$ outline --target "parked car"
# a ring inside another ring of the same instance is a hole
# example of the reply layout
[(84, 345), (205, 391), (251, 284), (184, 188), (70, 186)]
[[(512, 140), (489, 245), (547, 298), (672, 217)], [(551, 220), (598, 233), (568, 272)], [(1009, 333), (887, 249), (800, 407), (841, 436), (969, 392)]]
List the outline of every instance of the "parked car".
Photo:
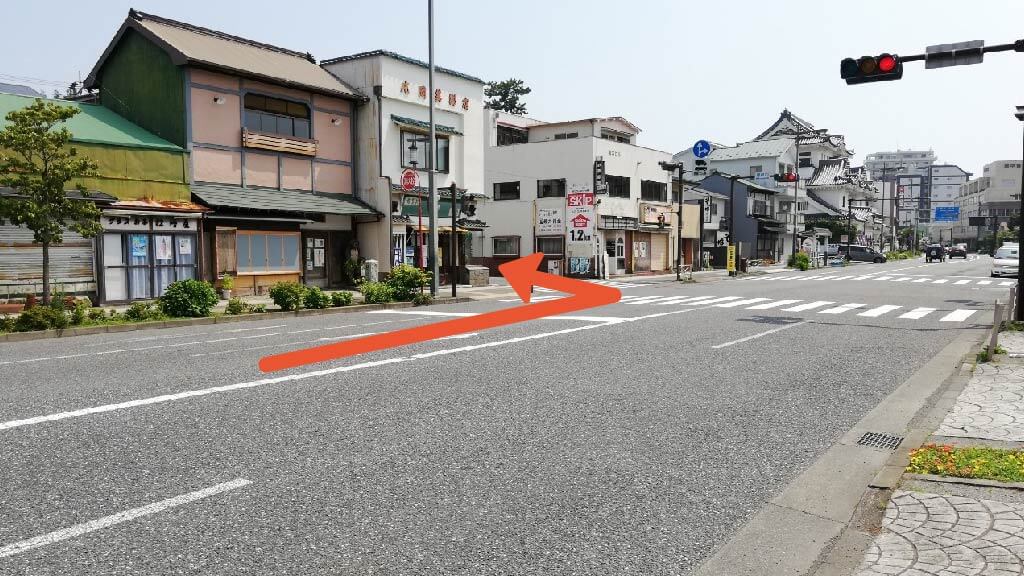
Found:
[(872, 247), (860, 245), (849, 245), (849, 254), (847, 254), (847, 245), (841, 243), (837, 248), (837, 252), (851, 261), (881, 263), (887, 262), (887, 257)]
[(1019, 246), (1015, 244), (1005, 244), (994, 253), (991, 271), (991, 277), (1001, 277), (1006, 276), (1013, 277), (1017, 277), (1019, 264)]
[(946, 255), (944, 247), (938, 244), (933, 244), (926, 247), (925, 252), (926, 262), (930, 263), (937, 260), (941, 262), (945, 260)]
[(966, 259), (967, 257), (967, 251), (965, 245), (956, 245), (949, 248), (948, 254), (949, 258), (960, 257)]

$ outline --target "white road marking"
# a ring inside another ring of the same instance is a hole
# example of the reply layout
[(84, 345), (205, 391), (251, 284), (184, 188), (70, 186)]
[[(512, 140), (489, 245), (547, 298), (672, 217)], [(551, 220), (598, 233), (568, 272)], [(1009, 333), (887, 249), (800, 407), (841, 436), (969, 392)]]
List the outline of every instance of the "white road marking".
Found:
[(205, 489), (185, 494), (83, 523), (4, 546), (0, 550), (0, 558), (8, 557), (79, 536), (169, 509), (187, 504), (251, 484), (248, 479), (241, 478), (215, 485)]
[(896, 279), (892, 281), (896, 282), (900, 282), (907, 281), (911, 280), (911, 277), (907, 276), (903, 276), (905, 277), (896, 278)]
[(685, 302), (701, 298), (700, 296), (696, 298), (691, 296), (678, 296), (673, 298), (653, 303), (655, 305), (662, 306), (679, 304)]
[(635, 305), (652, 303), (661, 300), (670, 299), (675, 297), (669, 297), (657, 295), (655, 296), (646, 296), (634, 299), (625, 304)]
[(697, 302), (690, 302), (686, 304), (691, 304), (702, 305), (741, 299), (743, 297), (737, 296), (728, 296), (726, 297), (719, 297)]
[(1000, 286), (1011, 286), (1015, 284), (1015, 281), (1004, 281), (999, 283)]
[(458, 339), (464, 339), (473, 337), (479, 335), (479, 332), (469, 332), (471, 333), (466, 333), (443, 337), (439, 338), (439, 340)]
[(815, 301), (809, 303), (803, 304), (789, 308), (783, 309), (785, 311), (794, 312), (798, 312), (810, 310), (816, 308), (835, 303), (831, 301)]
[(380, 310), (368, 311), (367, 314), (385, 314), (406, 315), (429, 316), (463, 317), (466, 317), (479, 315), (479, 313), (461, 312), (416, 311), (400, 310), (388, 310)]
[(901, 308), (901, 306), (893, 305), (883, 305), (877, 307), (858, 314), (858, 316), (869, 317), (877, 317), (885, 314), (894, 310)]
[(935, 308), (919, 307), (921, 308), (916, 308), (899, 316), (899, 318), (904, 319), (911, 319), (916, 320), (922, 318), (930, 313), (935, 311)]
[(848, 303), (835, 307), (820, 311), (818, 313), (825, 314), (840, 314), (854, 309), (863, 307), (865, 304), (855, 303)]
[(930, 281), (930, 278), (920, 278), (912, 281), (912, 283), (921, 283)]
[[(27, 426), (150, 405), (158, 404), (224, 392), (254, 388), (262, 386), (302, 380), (391, 364), (401, 363), (438, 355), (498, 346), (616, 325), (620, 322), (595, 323), (549, 332), (438, 351), (406, 357), (398, 357), (287, 375), (246, 382), (194, 390), (75, 410), (4, 422), (0, 422), (0, 430)], [(692, 312), (703, 308), (686, 308), (624, 319), (624, 323)]]
[(992, 281), (990, 280), (982, 280), (978, 281), (979, 286), (980, 285), (987, 285), (992, 284)]
[(954, 285), (960, 285), (967, 284), (971, 281), (969, 280), (956, 280), (958, 281), (954, 282)]
[(719, 349), (737, 344), (789, 329), (807, 323), (805, 320), (797, 323), (790, 324), (746, 337), (732, 341), (712, 346), (712, 349)]
[(572, 320), (590, 322), (603, 322), (610, 323), (623, 322), (630, 319), (626, 317), (596, 316), (586, 316), (564, 315), (558, 315), (560, 316), (547, 317), (541, 319), (555, 319)]
[(868, 274), (870, 275), (865, 275), (853, 278), (856, 281), (868, 279), (872, 278), (873, 274)]
[(946, 279), (939, 279), (933, 281), (933, 284), (943, 284), (948, 282), (950, 280)]
[(190, 357), (199, 357), (241, 353), (256, 350), (261, 350), (270, 348), (291, 347), (299, 345), (329, 341), (334, 341), (369, 336), (377, 334), (377, 331), (357, 334), (334, 337), (324, 337), (312, 340), (300, 341), (284, 342), (259, 346), (252, 346), (241, 348), (202, 353), (191, 354)]
[(234, 329), (223, 331), (229, 333), (235, 333), (248, 331), (265, 330), (286, 327), (286, 325), (272, 325), (270, 326), (263, 326), (255, 328), (244, 328)]
[(976, 312), (978, 310), (962, 309), (958, 309), (941, 318), (940, 321), (945, 322), (953, 322), (964, 321)]
[(874, 278), (874, 280), (881, 281), (888, 280), (892, 278), (891, 276), (882, 276), (880, 277)]
[(802, 301), (798, 299), (793, 299), (791, 300), (780, 300), (757, 305), (746, 308), (749, 310), (764, 310), (778, 307), (790, 304), (794, 304)]
[(715, 304), (716, 307), (729, 308), (742, 306), (748, 304), (752, 304), (769, 300), (768, 298), (759, 297), (757, 298), (753, 298), (741, 300), (734, 301), (725, 303)]

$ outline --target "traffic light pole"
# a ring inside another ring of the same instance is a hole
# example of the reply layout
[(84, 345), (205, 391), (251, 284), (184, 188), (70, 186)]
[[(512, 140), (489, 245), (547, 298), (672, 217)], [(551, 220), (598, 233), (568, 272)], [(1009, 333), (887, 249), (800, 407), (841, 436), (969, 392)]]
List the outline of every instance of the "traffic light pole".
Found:
[[(1016, 290), (1016, 299), (1014, 311), (1015, 320), (1020, 321), (1024, 320), (1024, 295), (1024, 285), (1022, 272), (1020, 266), (1018, 266), (1018, 280)], [(1022, 164), (1020, 206), (1018, 214), (1018, 246), (1024, 245), (1024, 164)], [(1018, 120), (1024, 121), (1024, 107), (1017, 107), (1018, 112), (1017, 115)], [(1022, 149), (1024, 149), (1024, 140), (1022, 140)], [(1019, 256), (1019, 247), (1018, 249), (1018, 258)]]
[[(677, 227), (676, 274), (677, 281), (681, 281), (681, 262), (683, 242), (682, 237), (683, 201), (682, 193), (684, 165), (680, 162), (678, 166), (679, 190), (677, 197), (678, 204)], [(701, 214), (701, 220), (703, 220), (703, 214)]]

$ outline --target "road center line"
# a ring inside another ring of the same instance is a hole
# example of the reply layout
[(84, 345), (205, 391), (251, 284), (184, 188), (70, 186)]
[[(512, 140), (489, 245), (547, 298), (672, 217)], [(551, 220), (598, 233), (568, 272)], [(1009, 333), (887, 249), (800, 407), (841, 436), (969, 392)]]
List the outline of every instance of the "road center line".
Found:
[(791, 324), (790, 324), (736, 340), (712, 346), (712, 349), (719, 349), (741, 343), (775, 333), (808, 323), (807, 321), (803, 321)]
[(12, 556), (37, 548), (80, 536), (95, 531), (133, 520), (140, 517), (158, 513), (171, 508), (177, 507), (251, 484), (249, 480), (242, 478), (215, 485), (205, 489), (181, 495), (144, 506), (128, 510), (83, 523), (11, 544), (0, 548), (0, 558)]
[[(457, 348), (437, 351), (408, 357), (398, 357), (287, 375), (233, 384), (192, 390), (176, 393), (81, 409), (4, 422), (0, 422), (0, 430), (4, 430), (21, 427), (150, 405), (159, 404), (214, 394), (302, 380), (391, 364), (401, 363), (438, 355), (498, 346), (621, 324), (622, 322), (606, 322), (589, 324), (561, 330), (490, 342)], [(623, 319), (624, 323), (690, 312), (711, 308), (688, 308)]]

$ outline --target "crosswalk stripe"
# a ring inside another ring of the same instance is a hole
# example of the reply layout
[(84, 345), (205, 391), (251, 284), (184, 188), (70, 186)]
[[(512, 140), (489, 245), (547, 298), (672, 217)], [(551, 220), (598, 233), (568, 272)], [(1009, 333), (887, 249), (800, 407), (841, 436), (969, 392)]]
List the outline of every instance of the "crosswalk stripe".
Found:
[(981, 280), (977, 283), (980, 285), (988, 285), (992, 283), (992, 281), (990, 280)]
[(801, 277), (801, 279), (806, 280), (813, 280), (818, 278), (822, 276), (817, 274), (815, 275), (805, 277)]
[(631, 305), (651, 303), (655, 301), (664, 299), (667, 297), (658, 295), (660, 296), (646, 296), (634, 299), (625, 303)]
[(825, 314), (840, 314), (854, 309), (859, 308), (864, 306), (864, 304), (856, 303), (848, 303), (835, 307), (820, 311), (818, 313)]
[(804, 304), (803, 304), (789, 308), (783, 309), (784, 311), (797, 312), (809, 310), (831, 304), (835, 303), (831, 301), (816, 301)]
[(935, 308), (919, 307), (921, 308), (916, 308), (899, 316), (899, 318), (904, 319), (911, 319), (916, 320), (922, 318), (930, 313), (935, 311)]
[(800, 276), (794, 275), (792, 276), (788, 276), (784, 278), (783, 277), (783, 281), (790, 281), (800, 279)]
[(852, 279), (856, 281), (868, 279), (872, 278), (872, 275), (864, 275), (862, 276), (860, 276)]
[(717, 298), (714, 296), (699, 296), (697, 297), (689, 298), (685, 301), (679, 303), (689, 305), (697, 305), (702, 304), (711, 299)]
[(940, 279), (933, 281), (933, 284), (943, 284), (948, 282), (948, 279)]
[(816, 281), (829, 280), (833, 278), (833, 276), (832, 276), (822, 276), (820, 277), (812, 279)]
[(735, 296), (728, 296), (726, 297), (721, 297), (694, 303), (694, 302), (689, 303), (691, 304), (705, 305), (741, 299), (743, 297)]
[(869, 317), (877, 317), (898, 309), (902, 306), (894, 305), (883, 305), (858, 314), (858, 316)]
[(1000, 286), (1011, 286), (1015, 284), (1015, 282), (1013, 281), (1004, 281), (999, 283)]
[(888, 280), (892, 278), (891, 276), (883, 276), (875, 278), (873, 280), (882, 281)]
[(967, 284), (971, 281), (969, 280), (959, 280), (955, 282), (954, 281), (954, 285), (960, 285)]
[(956, 322), (965, 320), (975, 313), (978, 310), (962, 309), (958, 309), (941, 318), (940, 321), (945, 322)]
[(721, 307), (726, 308), (736, 307), (748, 304), (752, 304), (769, 300), (768, 298), (759, 297), (757, 298), (753, 298), (714, 305), (717, 307)]
[(896, 278), (896, 279), (892, 281), (897, 282), (901, 282), (911, 280), (911, 277), (907, 276), (903, 276), (905, 277)]
[(931, 279), (927, 278), (920, 278), (912, 281), (912, 283), (920, 283), (927, 282)]
[(831, 278), (834, 280), (844, 280), (849, 279), (854, 277), (850, 275), (846, 275), (848, 276), (841, 276)]
[(697, 297), (687, 296), (685, 297), (676, 297), (669, 299), (661, 301), (656, 302), (652, 303), (659, 306), (681, 304), (682, 303), (688, 303), (691, 301), (698, 301), (709, 298), (705, 296)]
[(802, 300), (796, 299), (792, 299), (790, 300), (780, 300), (757, 305), (746, 308), (749, 310), (765, 310), (799, 302)]

